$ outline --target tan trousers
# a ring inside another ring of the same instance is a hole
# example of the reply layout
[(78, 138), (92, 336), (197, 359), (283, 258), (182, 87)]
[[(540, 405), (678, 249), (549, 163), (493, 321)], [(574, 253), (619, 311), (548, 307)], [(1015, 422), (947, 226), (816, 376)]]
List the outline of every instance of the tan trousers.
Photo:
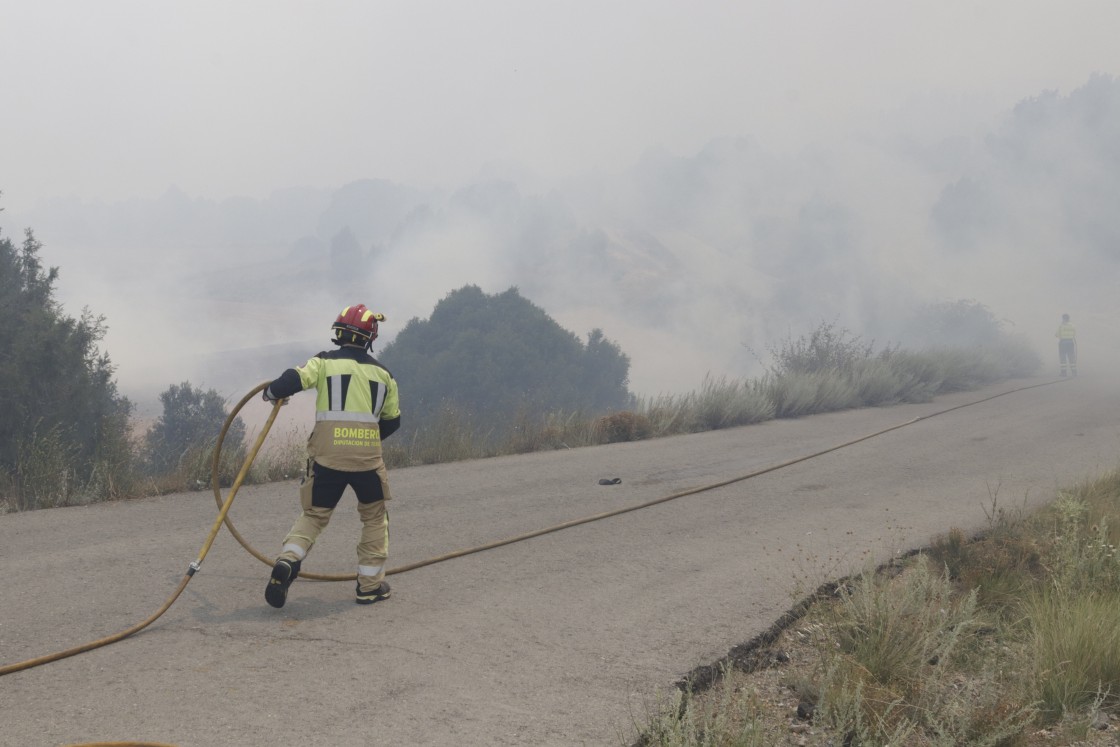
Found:
[[(384, 578), (389, 545), (389, 532), (388, 517), (385, 499), (367, 504), (358, 503), (358, 510), (362, 523), (362, 531), (357, 547), (359, 588), (363, 591), (370, 591), (377, 587)], [(330, 521), (333, 509), (312, 506), (312, 494), (314, 475), (307, 477), (301, 487), (301, 504), (303, 511), (285, 538), (282, 551), (278, 557), (294, 562), (305, 558), (320, 534)]]

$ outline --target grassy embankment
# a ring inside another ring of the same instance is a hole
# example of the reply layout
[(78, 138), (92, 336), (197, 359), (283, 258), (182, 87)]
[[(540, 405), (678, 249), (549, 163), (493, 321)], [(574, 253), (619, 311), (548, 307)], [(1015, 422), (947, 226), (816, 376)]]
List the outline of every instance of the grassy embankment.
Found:
[[(683, 687), (678, 699), (637, 727), (644, 745), (842, 745), (853, 747), (984, 745), (999, 747), (1076, 744), (1115, 745), (1120, 705), (1120, 488), (1120, 470), (1060, 492), (1049, 505), (1036, 511), (1008, 510), (992, 497), (986, 530), (974, 538), (953, 527), (920, 553), (823, 588), (800, 602), (749, 651), (743, 647), (698, 688)], [(931, 356), (890, 353), (885, 360), (907, 372), (913, 385), (895, 398), (903, 402), (989, 380), (987, 371), (1019, 369), (1026, 359), (1010, 347), (1001, 362), (977, 363), (969, 354), (956, 351)], [(878, 382), (893, 378), (849, 348), (842, 357), (847, 374), (818, 381), (815, 392), (885, 391)], [(783, 391), (813, 390), (813, 377), (799, 373), (782, 383)], [(786, 347), (787, 370), (796, 369), (799, 357)], [(930, 375), (930, 364), (958, 374)], [(943, 382), (926, 388), (917, 382)]]
[[(985, 532), (973, 539), (952, 528), (921, 553), (823, 590), (794, 609), (768, 652), (756, 651), (740, 660), (757, 664), (726, 667), (704, 692), (686, 692), (643, 726), (641, 743), (652, 745), (849, 745), (854, 747), (982, 745), (1009, 747), (1044, 745), (1115, 745), (1120, 711), (1120, 496), (1120, 470), (1059, 492), (1051, 505), (1031, 513), (1004, 510), (993, 497)], [(778, 682), (787, 699), (766, 697), (762, 682)], [(761, 677), (772, 666), (778, 679)]]
[[(507, 437), (496, 439), (472, 430), (470, 420), (450, 409), (443, 411), (436, 426), (399, 434), (385, 442), (385, 459), (392, 468), (645, 439), (747, 425), (767, 420), (864, 407), (929, 401), (936, 395), (973, 389), (996, 381), (1033, 374), (1041, 363), (1036, 353), (1012, 338), (989, 348), (873, 351), (872, 346), (830, 324), (823, 324), (811, 333), (770, 350), (774, 361), (766, 373), (754, 379), (706, 378), (699, 390), (684, 394), (639, 398), (632, 409), (602, 417), (588, 417), (579, 413), (553, 413), (543, 417), (523, 416)], [(306, 430), (275, 437), (254, 464), (249, 479), (250, 483), (284, 479), (298, 474), (303, 465)], [(210, 454), (201, 453), (167, 483), (187, 488), (210, 481)], [(236, 462), (222, 469), (235, 474)]]
[[(927, 401), (939, 394), (976, 388), (998, 380), (1029, 375), (1041, 364), (1036, 353), (1012, 338), (984, 348), (908, 351), (892, 348), (875, 353), (871, 346), (830, 324), (823, 324), (811, 333), (769, 351), (774, 361), (764, 375), (752, 379), (708, 378), (696, 392), (639, 398), (630, 410), (593, 418), (580, 413), (553, 413), (543, 417), (522, 416), (508, 434), (500, 438), (472, 430), (472, 420), (450, 409), (442, 412), (436, 425), (413, 430), (407, 426), (385, 443), (385, 458), (391, 468), (644, 439), (746, 425), (768, 420), (863, 407)], [(75, 485), (67, 453), (48, 439), (37, 439), (34, 447), (23, 452), (15, 475), (0, 476), (0, 488), (11, 511), (81, 504), (103, 499), (209, 489), (213, 444), (201, 444), (181, 455), (173, 469), (153, 477), (138, 470), (140, 449), (107, 461), (90, 485)], [(248, 474), (247, 483), (260, 483), (293, 478), (303, 471), (308, 424), (284, 432), (274, 428)], [(223, 483), (228, 485), (243, 465), (245, 447), (222, 449), (220, 471)], [(247, 443), (255, 442), (255, 433), (248, 433)]]
[(471, 431), (467, 421), (446, 410), (438, 426), (414, 433), (410, 438), (386, 441), (386, 460), (393, 466), (409, 466), (561, 448), (569, 448), (706, 431), (844, 409), (930, 401), (936, 395), (976, 388), (995, 381), (1033, 374), (1040, 364), (1037, 354), (1012, 339), (990, 349), (936, 349), (917, 352), (889, 349), (876, 353), (866, 344), (827, 323), (810, 334), (788, 342), (771, 352), (775, 361), (763, 376), (751, 379), (707, 378), (699, 390), (683, 394), (639, 398), (631, 410), (597, 418), (557, 412), (542, 419), (522, 418), (509, 437), (495, 444)]

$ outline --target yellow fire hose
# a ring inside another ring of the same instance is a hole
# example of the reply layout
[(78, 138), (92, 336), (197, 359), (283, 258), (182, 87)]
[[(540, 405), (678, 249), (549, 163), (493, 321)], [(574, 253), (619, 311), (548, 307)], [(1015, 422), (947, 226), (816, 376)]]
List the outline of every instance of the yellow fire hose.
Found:
[[(220, 461), (221, 450), (228, 431), (238, 414), (248, 401), (265, 389), (271, 382), (263, 382), (248, 392), (230, 411), (216, 441), (212, 463), (211, 482), (216, 503), (219, 507), (223, 505), (219, 483)], [(271, 567), (275, 563), (275, 558), (269, 558), (254, 547), (243, 537), (226, 515), (223, 520), (231, 534), (246, 551), (263, 563)], [(317, 574), (300, 570), (299, 578), (324, 581), (338, 581), (355, 580), (358, 574)]]
[[(459, 557), (511, 544), (579, 525), (650, 507), (687, 496), (743, 481), (839, 450), (930, 418), (1017, 392), (1057, 383), (1059, 381), (1049, 381), (1013, 389), (913, 419), (825, 449), (814, 453), (794, 458), (729, 479), (689, 489), (637, 504), (563, 522), (552, 526), (421, 560), (387, 569), (386, 575), (398, 574)], [(254, 395), (262, 391), (269, 383), (265, 382), (250, 392), (231, 411), (216, 445), (212, 477), (216, 503), (222, 505), (217, 479), (219, 454), (226, 432), (243, 405)], [(226, 526), (237, 540), (248, 552), (268, 566), (275, 562), (251, 546), (236, 529), (230, 519), (226, 517)], [(318, 574), (301, 571), (298, 578), (326, 581), (348, 581), (356, 579), (356, 574)]]
[(191, 563), (176, 589), (158, 610), (145, 620), (119, 633), (62, 651), (13, 664), (0, 667), (0, 676), (27, 669), (95, 649), (121, 640), (145, 628), (161, 616), (176, 600), (194, 575), (198, 571), (214, 540), (226, 516), (234, 498), (276, 417), (279, 407), (277, 402), (245, 462), (235, 480), (212, 528), (196, 560)]
[[(228, 515), (232, 503), (277, 416), (282, 401), (275, 402), (268, 418), (234, 481), (226, 498), (222, 501), (218, 480), (221, 448), (226, 434), (240, 411), (248, 401), (266, 388), (270, 382), (265, 382), (251, 389), (232, 409), (223, 426), (215, 446), (212, 468), (212, 484), (219, 513), (197, 559), (193, 561), (176, 589), (160, 608), (147, 619), (120, 633), (55, 653), (0, 667), (0, 676), (32, 668), (117, 642), (145, 628), (157, 619), (174, 603), (201, 565), (223, 522), (237, 540), (250, 554), (271, 567), (273, 561), (252, 547), (235, 528)], [(456, 558), (515, 543), (556, 531), (638, 510), (749, 479), (818, 457), (937, 416), (1014, 393), (1061, 382), (1046, 382), (1020, 387), (915, 418), (810, 454), (797, 457), (732, 478), (682, 491), (644, 502), (560, 523), (555, 525), (388, 569), (386, 575), (397, 574)], [(151, 742), (98, 742), (66, 745), (67, 747), (175, 747)], [(315, 574), (301, 572), (299, 578), (326, 581), (355, 580), (356, 574)]]

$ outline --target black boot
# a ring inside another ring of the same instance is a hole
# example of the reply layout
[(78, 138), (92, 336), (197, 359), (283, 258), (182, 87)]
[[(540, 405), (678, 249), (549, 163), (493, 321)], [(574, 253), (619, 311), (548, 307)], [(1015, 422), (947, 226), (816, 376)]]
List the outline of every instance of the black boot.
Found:
[(286, 599), (288, 587), (298, 577), (301, 561), (292, 562), (285, 559), (280, 559), (274, 564), (269, 582), (265, 592), (265, 598), (268, 604), (276, 608), (280, 608), (284, 606)]
[(371, 604), (389, 598), (390, 594), (390, 586), (387, 581), (383, 581), (371, 591), (365, 592), (362, 591), (359, 583), (356, 589), (356, 602), (359, 604)]

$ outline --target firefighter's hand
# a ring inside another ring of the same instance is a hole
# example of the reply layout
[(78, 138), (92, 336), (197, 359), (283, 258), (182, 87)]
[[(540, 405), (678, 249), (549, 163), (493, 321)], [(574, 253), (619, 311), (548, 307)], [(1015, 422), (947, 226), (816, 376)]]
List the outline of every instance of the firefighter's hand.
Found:
[(289, 402), (290, 398), (285, 398), (279, 399), (272, 396), (267, 388), (262, 394), (262, 399), (266, 402), (273, 404), (278, 402), (280, 406), (287, 405)]

